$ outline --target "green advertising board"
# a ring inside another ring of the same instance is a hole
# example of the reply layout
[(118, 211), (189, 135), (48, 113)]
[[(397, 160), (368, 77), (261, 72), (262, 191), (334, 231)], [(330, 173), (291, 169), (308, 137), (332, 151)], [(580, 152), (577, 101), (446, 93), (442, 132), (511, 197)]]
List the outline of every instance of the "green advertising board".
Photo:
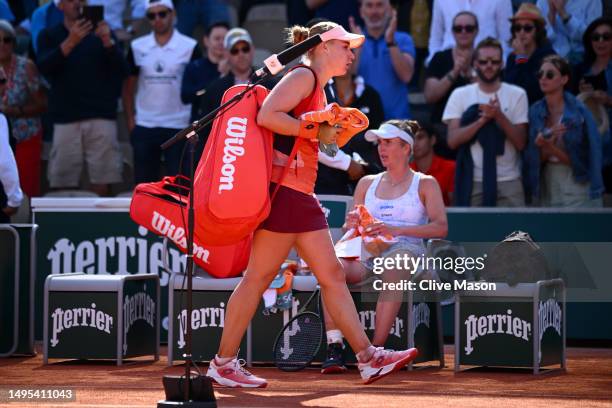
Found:
[[(109, 292), (68, 292), (54, 291), (49, 293), (49, 312), (47, 317), (48, 331), (48, 358), (77, 359), (87, 358), (96, 359), (114, 359), (117, 354), (117, 332), (118, 328), (117, 315), (117, 299), (116, 294)], [(78, 315), (73, 311), (80, 310)]]
[(0, 330), (3, 334), (0, 338), (0, 355), (32, 355), (36, 354), (34, 347), (34, 300), (36, 233), (38, 226), (33, 224), (0, 224)]
[[(132, 221), (128, 212), (130, 199), (109, 199), (105, 200), (85, 199), (38, 199), (33, 202), (35, 221), (40, 226), (37, 243), (37, 279), (35, 293), (35, 299), (43, 299), (43, 285), (46, 277), (51, 274), (61, 274), (75, 272), (83, 272), (87, 274), (105, 275), (153, 274), (160, 277), (161, 293), (161, 316), (162, 322), (161, 341), (165, 342), (167, 338), (167, 285), (170, 274), (164, 267), (163, 255), (164, 251), (163, 239), (149, 232)], [(173, 271), (183, 271), (185, 267), (185, 258), (177, 249), (170, 245), (168, 249), (168, 266)], [(37, 318), (36, 331), (36, 339), (42, 338), (42, 320)], [(42, 302), (36, 302), (36, 316), (42, 316)]]

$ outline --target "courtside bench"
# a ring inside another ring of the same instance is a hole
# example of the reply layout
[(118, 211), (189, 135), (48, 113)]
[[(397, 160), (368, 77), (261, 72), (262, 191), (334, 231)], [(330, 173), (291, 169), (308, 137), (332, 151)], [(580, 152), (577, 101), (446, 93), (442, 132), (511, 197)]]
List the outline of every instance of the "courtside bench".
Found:
[[(403, 302), (387, 340), (386, 347), (396, 349), (404, 349), (408, 347), (417, 347), (421, 352), (415, 364), (431, 361), (439, 362), (440, 367), (444, 365), (443, 353), (441, 312), (439, 303), (416, 292), (412, 295), (409, 291), (408, 300)], [(198, 276), (193, 279), (192, 346), (192, 353), (194, 361), (209, 361), (215, 356), (225, 322), (225, 313), (228, 300), (241, 278), (223, 279), (215, 279)], [(278, 334), (287, 322), (294, 317), (316, 288), (317, 282), (313, 276), (295, 276), (293, 280), (293, 295), (294, 299), (291, 309), (266, 314), (261, 301), (240, 345), (239, 358), (245, 359), (248, 365), (257, 364), (269, 364), (273, 362), (273, 346)], [(184, 361), (183, 354), (185, 350), (186, 286), (182, 275), (174, 274), (169, 283), (169, 329), (168, 364), (172, 365), (176, 361)], [(351, 294), (356, 305), (361, 324), (369, 338), (373, 336), (375, 325), (376, 298), (352, 287)], [(325, 338), (322, 338), (319, 353), (314, 361), (321, 362), (325, 359)], [(356, 363), (354, 353), (348, 351), (345, 355), (347, 363)]]
[(119, 366), (125, 359), (153, 354), (155, 360), (159, 359), (160, 329), (160, 293), (159, 276), (150, 274), (136, 275), (91, 275), (79, 273), (49, 275), (45, 282), (44, 301), (43, 352), (43, 363), (47, 364), (50, 358), (73, 359), (114, 359)]

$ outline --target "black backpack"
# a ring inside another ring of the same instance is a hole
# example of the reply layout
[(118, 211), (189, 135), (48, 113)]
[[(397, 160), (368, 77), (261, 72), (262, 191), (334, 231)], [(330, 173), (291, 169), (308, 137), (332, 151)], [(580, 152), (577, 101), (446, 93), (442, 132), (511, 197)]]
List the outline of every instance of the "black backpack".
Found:
[(515, 231), (510, 234), (501, 242), (496, 245), (488, 255), (485, 262), (485, 266), (480, 277), (486, 281), (491, 282), (504, 282), (514, 286), (519, 283), (530, 283), (552, 278), (546, 259), (542, 250), (533, 240), (528, 233), (521, 231)]

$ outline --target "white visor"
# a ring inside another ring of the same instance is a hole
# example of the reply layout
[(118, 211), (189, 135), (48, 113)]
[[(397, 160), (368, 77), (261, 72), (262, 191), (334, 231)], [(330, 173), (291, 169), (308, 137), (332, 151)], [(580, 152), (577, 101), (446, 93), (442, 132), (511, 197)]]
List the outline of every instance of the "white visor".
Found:
[(336, 40), (344, 41), (349, 42), (350, 48), (357, 48), (361, 46), (365, 40), (365, 36), (351, 33), (347, 32), (342, 26), (338, 25), (332, 29), (325, 32), (320, 35), (323, 41)]
[(412, 147), (414, 143), (413, 136), (399, 128), (391, 124), (385, 123), (378, 128), (380, 129), (368, 130), (365, 135), (365, 140), (376, 143), (379, 138), (384, 139), (400, 138), (406, 142)]

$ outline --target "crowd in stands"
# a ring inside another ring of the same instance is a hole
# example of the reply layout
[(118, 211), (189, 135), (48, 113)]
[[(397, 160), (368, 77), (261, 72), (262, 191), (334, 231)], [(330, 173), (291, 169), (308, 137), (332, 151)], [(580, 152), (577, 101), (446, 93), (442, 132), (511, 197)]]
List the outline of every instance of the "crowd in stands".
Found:
[[(282, 3), (286, 12), (286, 25), (307, 25), (328, 19), (366, 37), (347, 76), (332, 79), (326, 86), (327, 101), (358, 108), (368, 115), (373, 130), (389, 119), (417, 119), (421, 127), (416, 133), (411, 168), (437, 178), (446, 206), (525, 206), (602, 207), (606, 194), (612, 194), (612, 60), (612, 1), (600, 0), (109, 0), (0, 0), (0, 134), (0, 206), (4, 217), (12, 214), (23, 198), (19, 186), (28, 199), (54, 190), (86, 188), (103, 197), (118, 193), (118, 185), (129, 188), (140, 182), (157, 181), (164, 175), (187, 171), (187, 160), (180, 164), (183, 141), (162, 152), (160, 144), (219, 105), (224, 91), (235, 84), (248, 83), (256, 67), (257, 37), (237, 26), (248, 23), (249, 11), (266, 3)], [(316, 193), (352, 195), (359, 180), (365, 175), (378, 173), (383, 169), (376, 146), (365, 139), (365, 132), (356, 136), (333, 157), (320, 152)], [(83, 18), (83, 6), (104, 6), (102, 22)], [(196, 151), (200, 156), (210, 128), (203, 132)], [(273, 88), (278, 77), (263, 84)]]

